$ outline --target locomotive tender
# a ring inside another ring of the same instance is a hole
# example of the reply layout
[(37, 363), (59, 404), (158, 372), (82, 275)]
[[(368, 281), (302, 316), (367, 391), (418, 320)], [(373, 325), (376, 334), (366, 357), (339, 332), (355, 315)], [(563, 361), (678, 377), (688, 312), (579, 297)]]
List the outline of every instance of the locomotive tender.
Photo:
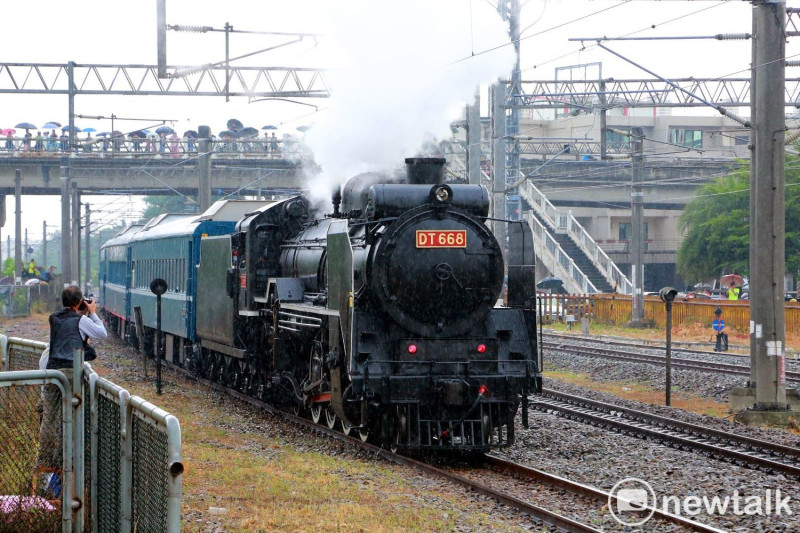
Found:
[[(540, 357), (536, 335), (534, 257), (531, 231), (525, 222), (507, 220), (509, 253), (505, 262), (500, 244), (486, 226), (490, 202), (485, 186), (443, 182), (444, 159), (410, 158), (403, 178), (367, 173), (352, 178), (334, 198), (334, 214), (316, 216), (308, 199), (301, 195), (272, 203), (219, 202), (201, 216), (161, 216), (143, 226), (129, 228), (103, 246), (101, 256), (101, 301), (111, 328), (143, 343), (152, 354), (155, 328), (155, 296), (146, 289), (154, 278), (165, 278), (169, 290), (161, 298), (167, 358), (206, 378), (298, 412), (308, 409), (314, 421), (374, 440), (396, 449), (484, 451), (513, 444), (515, 415), (521, 404), (526, 427), (528, 394), (541, 391)], [(143, 338), (137, 338), (133, 308), (140, 306)], [(496, 308), (507, 275), (508, 303)]]

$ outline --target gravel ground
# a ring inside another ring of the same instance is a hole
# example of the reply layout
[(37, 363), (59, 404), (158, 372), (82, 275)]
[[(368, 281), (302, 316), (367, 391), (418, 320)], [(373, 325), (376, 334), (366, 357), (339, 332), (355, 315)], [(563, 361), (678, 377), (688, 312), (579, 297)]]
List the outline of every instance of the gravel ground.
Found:
[[(552, 349), (545, 349), (544, 360), (544, 370), (563, 370), (590, 374), (595, 381), (624, 381), (649, 384), (654, 389), (663, 389), (664, 379), (664, 367), (642, 363), (626, 362), (564, 352)], [(673, 390), (688, 392), (701, 397), (724, 403), (728, 402), (730, 388), (744, 386), (746, 379), (742, 376), (677, 369), (673, 367), (672, 374)], [(746, 368), (748, 364), (746, 360), (728, 355), (710, 352), (705, 354), (674, 354), (675, 358), (698, 360), (741, 365)], [(574, 350), (574, 346), (583, 344), (588, 347), (603, 346), (603, 342), (591, 339), (576, 339), (569, 341), (570, 350)], [(663, 349), (659, 350), (643, 346), (637, 350), (646, 355), (664, 355)], [(787, 387), (796, 387), (797, 383), (787, 383)], [(627, 347), (623, 351), (634, 351), (634, 347)]]
[[(614, 433), (547, 413), (531, 412), (529, 429), (518, 427), (518, 443), (513, 449), (497, 454), (512, 460), (608, 491), (619, 481), (632, 477), (644, 480), (653, 488), (660, 508), (663, 496), (676, 496), (681, 500), (686, 496), (732, 498), (735, 490), (740, 494), (743, 502), (745, 497), (765, 496), (765, 489), (781, 490), (782, 498), (790, 497), (791, 516), (737, 516), (730, 512), (723, 516), (710, 515), (704, 510), (695, 519), (728, 531), (776, 531), (787, 532), (800, 530), (800, 489), (795, 481), (706, 458), (699, 454), (671, 449), (652, 442)], [(604, 530), (631, 530), (620, 527), (609, 514), (604, 514), (602, 523), (596, 526)], [(645, 531), (672, 531), (677, 526), (647, 523)]]
[[(700, 454), (675, 450), (655, 443), (613, 433), (551, 414), (531, 411), (529, 430), (517, 425), (517, 445), (498, 454), (512, 460), (607, 490), (623, 478), (636, 477), (651, 483), (659, 501), (664, 496), (733, 496), (734, 490), (744, 497), (763, 496), (766, 489), (781, 490), (783, 498), (790, 496), (791, 516), (737, 516), (730, 512), (725, 516), (714, 516), (702, 511), (697, 519), (728, 531), (800, 531), (800, 489), (795, 481), (706, 458)], [(399, 482), (421, 508), (431, 509), (452, 520), (452, 531), (541, 531), (541, 527), (516, 511), (491, 500), (403, 467), (391, 467)], [(234, 432), (268, 432), (285, 445), (351, 460), (373, 462), (377, 460), (350, 447), (295, 426), (242, 403), (207, 391), (207, 404), (222, 408), (222, 418), (207, 420), (210, 426)], [(505, 486), (513, 494), (547, 508), (558, 509), (565, 515), (588, 522), (605, 531), (633, 531), (618, 524), (603, 507), (551, 488), (509, 480)], [(800, 438), (783, 431), (752, 428), (669, 408), (622, 400), (614, 396), (546, 379), (546, 386), (567, 392), (757, 437), (800, 446)], [(647, 365), (592, 361), (585, 358), (548, 356), (548, 364), (591, 373), (598, 379), (646, 379), (661, 384), (664, 371)], [(99, 372), (124, 386), (132, 386), (143, 380), (128, 362), (134, 355), (130, 348), (110, 339), (102, 345)], [(227, 532), (225, 519), (202, 510), (203, 495), (189, 492), (196, 482), (191, 482), (192, 471), (185, 474), (185, 498), (194, 500), (193, 510), (184, 513), (184, 524), (192, 524), (193, 531)], [(727, 377), (676, 371), (675, 384), (709, 390), (728, 388)], [(5, 335), (41, 340), (47, 340), (46, 324), (41, 319), (34, 325), (23, 321), (4, 325)], [(648, 522), (642, 531), (676, 531), (678, 526)], [(197, 386), (168, 371), (165, 379), (182, 387)], [(273, 449), (249, 449), (255, 455), (271, 455)], [(358, 481), (359, 490), (369, 490), (369, 479)], [(490, 517), (487, 522), (474, 519), (482, 513)], [(451, 496), (460, 502), (453, 506)]]

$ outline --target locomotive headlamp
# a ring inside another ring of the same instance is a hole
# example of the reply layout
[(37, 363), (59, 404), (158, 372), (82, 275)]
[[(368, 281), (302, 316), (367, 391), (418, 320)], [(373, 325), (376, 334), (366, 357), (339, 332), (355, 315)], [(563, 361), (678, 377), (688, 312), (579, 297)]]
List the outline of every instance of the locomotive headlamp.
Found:
[(436, 185), (431, 189), (430, 196), (431, 200), (435, 203), (449, 203), (452, 201), (453, 193), (452, 189), (446, 185)]

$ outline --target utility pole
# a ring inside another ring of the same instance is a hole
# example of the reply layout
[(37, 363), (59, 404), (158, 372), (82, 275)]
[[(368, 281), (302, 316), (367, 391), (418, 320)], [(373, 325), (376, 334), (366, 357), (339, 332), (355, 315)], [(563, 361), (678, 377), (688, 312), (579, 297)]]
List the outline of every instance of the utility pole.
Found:
[(90, 206), (87, 202), (85, 205), (84, 203), (85, 211), (84, 233), (85, 247), (85, 294), (90, 294), (91, 279), (91, 275), (90, 230)]
[(47, 225), (46, 221), (43, 221), (42, 254), (43, 255), (42, 264), (43, 268), (48, 268), (47, 253)]
[(481, 152), (481, 144), (482, 132), (480, 120), (480, 93), (476, 90), (474, 102), (472, 105), (468, 105), (466, 111), (466, 121), (467, 125), (466, 132), (468, 163), (468, 180), (471, 185), (481, 185), (481, 170), (480, 166)]
[(21, 176), (21, 169), (15, 169), (15, 201), (16, 205), (15, 216), (15, 252), (14, 254), (15, 260), (14, 279), (15, 283), (21, 278), (23, 265), (22, 264), (22, 253), (21, 210), (21, 197), (22, 193)]
[(72, 280), (74, 284), (80, 286), (81, 271), (80, 258), (80, 242), (81, 238), (80, 231), (80, 195), (76, 183), (72, 182), (71, 196), (72, 218), (71, 224), (72, 230), (71, 256), (72, 262), (71, 270), (72, 274)]
[(71, 211), (70, 206), (71, 192), (70, 161), (68, 156), (64, 156), (61, 160), (61, 260), (62, 280), (65, 285), (71, 284), (72, 276), (71, 241), (70, 218)]
[[(506, 157), (506, 84), (497, 81), (492, 87), (491, 95), (492, 101), (492, 209), (491, 216), (496, 219), (505, 219)], [(492, 229), (495, 236), (501, 244), (501, 249), (505, 250), (505, 225), (498, 220), (492, 220)]]
[(644, 326), (643, 274), (644, 266), (644, 231), (643, 198), (642, 184), (644, 171), (643, 142), (643, 130), (639, 126), (631, 129), (630, 137), (632, 154), (631, 228), (632, 226), (631, 243), (631, 280), (633, 285), (632, 304), (632, 326)]
[(600, 110), (599, 114), (600, 122), (600, 158), (602, 162), (607, 159), (607, 134), (606, 130), (607, 126), (607, 104), (606, 85), (605, 81), (600, 81), (599, 86), (599, 90)]
[(756, 0), (755, 5), (756, 28), (755, 81), (757, 89), (755, 96), (755, 115), (752, 120), (755, 136), (755, 178), (751, 183), (751, 241), (754, 253), (750, 258), (750, 337), (751, 359), (755, 361), (756, 395), (754, 407), (737, 416), (744, 422), (788, 422), (788, 410), (785, 387), (785, 308), (783, 283), (785, 271), (785, 184), (784, 172), (785, 160), (785, 40), (786, 6), (784, 1)]
[(210, 127), (206, 126), (198, 126), (198, 132), (199, 136), (198, 145), (199, 154), (198, 159), (198, 195), (199, 213), (205, 212), (211, 206), (211, 186), (210, 181), (211, 165), (210, 142)]

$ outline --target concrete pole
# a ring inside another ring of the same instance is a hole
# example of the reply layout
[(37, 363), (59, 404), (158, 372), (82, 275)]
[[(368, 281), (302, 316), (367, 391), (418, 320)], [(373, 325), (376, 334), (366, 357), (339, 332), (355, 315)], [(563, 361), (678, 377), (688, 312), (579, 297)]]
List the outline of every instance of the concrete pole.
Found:
[(80, 285), (81, 272), (80, 257), (80, 238), (81, 240), (80, 230), (81, 226), (80, 222), (80, 195), (75, 182), (72, 182), (71, 196), (72, 208), (72, 223), (71, 221), (72, 231), (71, 253), (72, 265), (71, 269), (73, 275), (72, 279), (76, 285)]
[(481, 152), (481, 138), (482, 136), (480, 118), (480, 94), (476, 89), (474, 104), (467, 106), (467, 135), (468, 179), (470, 184), (481, 184), (481, 170), (480, 166)]
[(22, 227), (21, 216), (22, 212), (21, 207), (22, 183), (21, 169), (16, 169), (15, 172), (15, 215), (15, 249), (14, 253), (15, 261), (15, 268), (14, 275), (15, 281), (21, 278), (23, 265), (22, 262), (22, 234), (21, 225)]
[(784, 176), (785, 138), (785, 39), (784, 34), (786, 14), (785, 2), (756, 3), (757, 28), (756, 81), (758, 89), (756, 96), (755, 136), (756, 166), (755, 183), (751, 185), (755, 194), (755, 212), (751, 213), (751, 222), (755, 244), (755, 255), (750, 257), (751, 265), (757, 264), (750, 282), (751, 330), (751, 347), (756, 363), (756, 411), (775, 411), (786, 410), (785, 371), (785, 308), (783, 282), (785, 271), (785, 180)]
[(70, 167), (69, 156), (61, 157), (61, 265), (62, 279), (64, 284), (69, 284), (72, 279), (71, 239), (70, 219), (71, 221), (71, 188)]
[(67, 68), (68, 74), (68, 104), (69, 146), (70, 152), (73, 150), (76, 144), (75, 139), (75, 126), (74, 122), (75, 116), (74, 107), (75, 93), (74, 72), (75, 62), (70, 61)]
[(605, 93), (606, 89), (606, 85), (605, 81), (600, 81), (599, 86), (600, 93), (599, 98), (601, 106), (599, 115), (600, 115), (600, 160), (606, 160), (607, 156), (607, 135), (606, 131), (607, 123), (607, 96)]
[(632, 325), (643, 325), (644, 321), (643, 273), (644, 267), (644, 227), (642, 182), (644, 170), (643, 145), (643, 133), (642, 128), (631, 128), (632, 166), (631, 219), (631, 279), (633, 284), (632, 307)]
[(84, 232), (85, 248), (85, 294), (90, 294), (89, 288), (91, 283), (91, 270), (90, 225), (90, 204), (84, 204), (85, 210)]
[[(6, 195), (2, 194), (0, 197), (0, 228), (4, 227), (6, 220)], [(0, 271), (2, 268), (3, 263), (2, 258), (2, 240), (0, 236)]]
[[(506, 94), (506, 85), (498, 81), (492, 88), (492, 202), (492, 217), (499, 219), (505, 219), (506, 155), (506, 116), (505, 112)], [(505, 224), (498, 221), (492, 221), (492, 230), (503, 250), (505, 250)]]
[[(751, 66), (751, 90), (750, 99), (751, 124), (757, 120), (756, 114), (757, 80), (756, 71), (757, 59), (758, 25), (757, 8), (753, 5), (752, 12)], [(750, 180), (749, 213), (756, 214), (756, 193), (755, 189), (757, 161), (758, 154), (755, 149), (756, 141), (756, 128), (751, 126), (749, 147), (750, 155)], [(755, 337), (750, 333), (750, 380), (747, 387), (756, 387), (756, 371), (757, 365), (756, 358)], [(751, 223), (749, 234), (750, 238), (749, 251), (749, 259), (757, 257), (755, 225)], [(749, 260), (749, 274), (750, 292), (753, 292), (753, 284), (759, 261)], [(751, 324), (753, 318), (751, 306)], [(752, 307), (752, 295), (750, 299)]]
[(198, 197), (199, 209), (201, 213), (206, 211), (210, 207), (211, 201), (211, 191), (210, 174), (211, 176), (210, 129), (208, 126), (199, 126), (198, 131), (199, 136), (198, 145), (199, 154), (198, 161), (198, 171), (199, 175), (198, 192)]
[(47, 225), (46, 221), (43, 221), (43, 228), (42, 251), (42, 257), (43, 255), (42, 264), (43, 268), (48, 269), (47, 246)]

